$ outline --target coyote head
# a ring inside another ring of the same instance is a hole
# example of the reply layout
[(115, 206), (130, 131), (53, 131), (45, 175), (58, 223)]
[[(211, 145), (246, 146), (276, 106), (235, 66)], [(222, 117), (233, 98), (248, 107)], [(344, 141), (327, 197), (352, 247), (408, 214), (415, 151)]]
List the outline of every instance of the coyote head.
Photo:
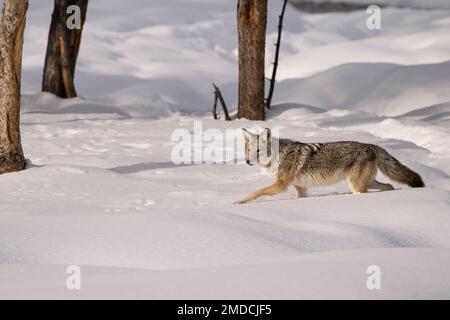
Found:
[(261, 165), (267, 165), (271, 161), (272, 149), (272, 135), (271, 130), (267, 128), (263, 130), (263, 132), (259, 134), (254, 134), (247, 130), (243, 128), (242, 131), (245, 141), (245, 160), (248, 165), (260, 164)]

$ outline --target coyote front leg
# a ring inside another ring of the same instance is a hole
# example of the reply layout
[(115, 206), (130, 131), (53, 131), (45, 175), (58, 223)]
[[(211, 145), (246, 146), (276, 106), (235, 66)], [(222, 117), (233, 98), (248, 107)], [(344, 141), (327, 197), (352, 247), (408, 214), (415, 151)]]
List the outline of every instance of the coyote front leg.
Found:
[(266, 196), (278, 194), (286, 190), (287, 186), (279, 181), (276, 181), (276, 182), (269, 186), (258, 190), (252, 193), (244, 199), (238, 202), (238, 204), (245, 204), (262, 196)]

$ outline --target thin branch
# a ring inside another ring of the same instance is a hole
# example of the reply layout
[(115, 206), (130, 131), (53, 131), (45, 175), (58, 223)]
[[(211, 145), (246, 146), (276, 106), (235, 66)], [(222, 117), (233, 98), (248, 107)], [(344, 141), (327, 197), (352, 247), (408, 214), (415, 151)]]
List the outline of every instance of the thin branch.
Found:
[(279, 57), (281, 44), (281, 39), (283, 26), (283, 22), (286, 8), (288, 0), (284, 0), (284, 5), (283, 3), (282, 11), (279, 17), (278, 34), (278, 36), (276, 44), (275, 60), (273, 63), (273, 67), (272, 76), (270, 80), (270, 87), (268, 97), (266, 100), (266, 106), (269, 110), (270, 109), (274, 92), (275, 88), (276, 78), (278, 66)]
[(214, 110), (213, 108), (214, 119), (217, 119), (217, 115), (216, 111), (217, 107), (217, 101), (220, 101), (221, 104), (225, 115), (225, 119), (226, 121), (230, 121), (231, 119), (229, 115), (227, 107), (221, 92), (219, 88), (213, 83), (215, 97)]
[(217, 106), (219, 98), (219, 97), (216, 89), (214, 92), (215, 99), (214, 97), (213, 115), (214, 119), (217, 120), (218, 120), (217, 111)]

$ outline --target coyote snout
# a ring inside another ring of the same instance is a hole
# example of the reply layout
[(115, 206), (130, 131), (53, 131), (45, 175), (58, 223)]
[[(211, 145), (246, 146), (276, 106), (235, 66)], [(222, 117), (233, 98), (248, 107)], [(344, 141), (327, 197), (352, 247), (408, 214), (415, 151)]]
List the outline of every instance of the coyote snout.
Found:
[(303, 143), (287, 139), (279, 139), (272, 136), (270, 129), (266, 129), (260, 134), (254, 134), (243, 128), (243, 133), (245, 140), (245, 153), (246, 163), (250, 165), (257, 164), (272, 173), (275, 178), (274, 183), (251, 194), (238, 203), (247, 203), (261, 196), (268, 195), (274, 195), (286, 191), (290, 185), (296, 189), (298, 197), (304, 197), (308, 187), (322, 186), (336, 183), (347, 179), (351, 191), (355, 193), (365, 193), (370, 188), (385, 190), (395, 190), (391, 184), (381, 183), (375, 179), (378, 169), (389, 178), (412, 187), (425, 187), (422, 178), (418, 174), (402, 164), (385, 150), (377, 145), (348, 141), (325, 143)]

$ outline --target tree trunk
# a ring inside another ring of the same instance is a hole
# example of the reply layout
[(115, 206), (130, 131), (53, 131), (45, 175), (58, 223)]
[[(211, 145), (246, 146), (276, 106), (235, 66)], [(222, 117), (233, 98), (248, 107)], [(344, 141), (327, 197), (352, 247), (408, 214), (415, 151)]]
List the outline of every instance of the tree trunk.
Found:
[(20, 98), (23, 39), (26, 18), (26, 14), (28, 7), (28, 0), (4, 0), (3, 5), (3, 14), (1, 19), (0, 32), (0, 174), (22, 170), (25, 166), (25, 161), (21, 144), (20, 127)]
[[(74, 82), (75, 68), (80, 46), (83, 27), (86, 17), (88, 0), (55, 0), (48, 40), (42, 87), (42, 92), (50, 92), (62, 98), (72, 98), (77, 96)], [(72, 13), (67, 13), (68, 6), (75, 5), (80, 8), (80, 29), (76, 28), (72, 30), (68, 27), (67, 21)]]
[(267, 0), (238, 0), (238, 22), (239, 48), (239, 85), (238, 118), (246, 118), (250, 120), (264, 120), (265, 118), (265, 55), (265, 43), (267, 19)]

